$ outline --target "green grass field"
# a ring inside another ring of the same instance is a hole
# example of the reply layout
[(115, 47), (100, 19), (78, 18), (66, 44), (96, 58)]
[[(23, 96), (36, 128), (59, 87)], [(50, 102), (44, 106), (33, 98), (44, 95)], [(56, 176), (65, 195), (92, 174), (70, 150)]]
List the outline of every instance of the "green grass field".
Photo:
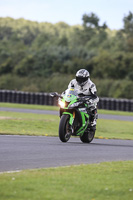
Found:
[[(54, 136), (58, 136), (58, 129), (60, 117), (53, 115), (44, 115), (27, 113), (5, 112), (1, 111), (0, 114), (0, 134), (9, 134), (30, 135), (37, 135)], [(126, 121), (106, 120), (102, 119), (98, 119), (97, 124), (96, 137), (103, 138), (112, 138), (129, 139), (133, 139), (133, 123), (131, 122)]]
[(115, 162), (95, 164), (64, 167), (54, 168), (35, 170), (26, 170), (16, 173), (8, 173), (0, 174), (0, 199), (3, 200), (69, 200), (67, 199), (74, 200), (133, 200), (133, 161), (125, 161), (123, 162)]

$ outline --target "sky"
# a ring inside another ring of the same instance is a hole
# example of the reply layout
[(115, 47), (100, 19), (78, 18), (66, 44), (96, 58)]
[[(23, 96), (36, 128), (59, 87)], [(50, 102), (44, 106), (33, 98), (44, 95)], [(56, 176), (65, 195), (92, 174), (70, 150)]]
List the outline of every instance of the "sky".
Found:
[(133, 0), (0, 0), (0, 17), (11, 17), (16, 19), (21, 18), (27, 19), (33, 21), (44, 22), (57, 23), (61, 21), (62, 21), (70, 25), (73, 25), (82, 24), (82, 16), (85, 14), (89, 14), (92, 12), (96, 14), (99, 17), (100, 21), (100, 25), (102, 25), (105, 21), (106, 23), (110, 29), (118, 29), (116, 30), (123, 28), (123, 18), (129, 14), (130, 10), (133, 14)]

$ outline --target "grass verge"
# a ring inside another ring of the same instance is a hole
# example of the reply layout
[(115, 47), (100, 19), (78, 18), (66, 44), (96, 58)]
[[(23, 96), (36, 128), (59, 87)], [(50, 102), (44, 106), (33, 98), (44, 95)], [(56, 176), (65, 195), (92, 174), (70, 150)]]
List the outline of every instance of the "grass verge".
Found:
[[(58, 136), (58, 130), (59, 122), (60, 118), (58, 116), (54, 115), (44, 115), (27, 113), (5, 112), (1, 111), (0, 114), (0, 134), (9, 134), (30, 135), (37, 135), (54, 136)], [(133, 139), (133, 123), (131, 122), (126, 121), (110, 120), (98, 119), (97, 126), (96, 137), (101, 138), (112, 138), (129, 139)]]
[(76, 200), (101, 200), (105, 199), (112, 200), (119, 200), (117, 199), (126, 200), (133, 200), (133, 161), (124, 161), (122, 162), (113, 162), (96, 164), (75, 166), (54, 168), (35, 170), (26, 170), (16, 173), (6, 173), (0, 174), (0, 196), (2, 200), (25, 200), (23, 199), (32, 200), (40, 199), (51, 200), (69, 200), (67, 199)]
[(27, 113), (6, 112), (0, 112), (0, 134), (4, 134), (25, 135), (43, 135), (56, 136), (59, 122), (59, 117), (54, 115), (43, 115)]

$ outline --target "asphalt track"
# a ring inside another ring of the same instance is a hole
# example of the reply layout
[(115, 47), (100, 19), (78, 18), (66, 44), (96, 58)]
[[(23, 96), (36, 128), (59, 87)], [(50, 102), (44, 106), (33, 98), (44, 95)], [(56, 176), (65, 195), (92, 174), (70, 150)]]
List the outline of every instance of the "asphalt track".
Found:
[[(28, 109), (12, 108), (0, 107), (0, 111), (4, 111), (19, 112), (28, 113), (43, 114), (58, 115), (59, 113), (58, 111), (42, 110)], [(127, 116), (115, 115), (99, 114), (98, 117), (99, 115), (99, 119), (105, 119), (118, 120), (129, 121), (133, 121), (133, 116)]]
[(9, 171), (13, 171), (25, 169), (45, 168), (50, 167), (65, 166), (83, 164), (97, 163), (110, 161), (133, 160), (133, 140), (115, 140), (95, 139), (89, 144), (85, 144), (81, 142), (79, 138), (72, 138), (66, 143), (61, 142), (58, 137), (34, 136), (18, 136), (0, 135), (0, 172)]

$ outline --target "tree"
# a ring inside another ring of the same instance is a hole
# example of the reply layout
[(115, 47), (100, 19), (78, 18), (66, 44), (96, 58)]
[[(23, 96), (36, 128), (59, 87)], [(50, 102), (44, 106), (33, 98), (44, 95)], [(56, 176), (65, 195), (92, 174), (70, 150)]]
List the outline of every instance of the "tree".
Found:
[(93, 13), (87, 14), (89, 15), (85, 14), (84, 14), (82, 18), (83, 22), (84, 32), (84, 37), (85, 41), (91, 40), (94, 36), (95, 38), (95, 35), (99, 35), (101, 39), (102, 37), (103, 39), (103, 35), (106, 39), (105, 34), (106, 36), (105, 30), (107, 27), (106, 23), (102, 23), (104, 24), (101, 26), (99, 24), (100, 19), (99, 18), (97, 15), (92, 12)]
[(123, 22), (124, 20), (124, 30), (126, 34), (127, 32), (128, 36), (131, 36), (133, 33), (133, 13), (131, 12), (130, 11), (128, 15), (124, 17)]
[(133, 51), (133, 13), (131, 12), (130, 11), (128, 15), (124, 17), (123, 22), (124, 20), (124, 32), (126, 33), (127, 39), (128, 50), (131, 51)]
[(98, 16), (93, 13), (89, 13), (91, 14), (86, 15), (88, 14), (84, 14), (82, 18), (83, 22), (83, 26), (86, 28), (95, 28), (99, 26), (99, 18), (97, 17)]

